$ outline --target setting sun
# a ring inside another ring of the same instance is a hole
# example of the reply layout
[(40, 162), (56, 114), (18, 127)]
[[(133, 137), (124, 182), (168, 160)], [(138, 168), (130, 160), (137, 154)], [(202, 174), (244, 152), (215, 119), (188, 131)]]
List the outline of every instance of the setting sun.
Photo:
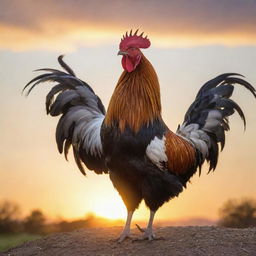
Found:
[(125, 219), (126, 217), (126, 210), (125, 206), (122, 201), (120, 197), (116, 196), (117, 197), (110, 197), (98, 198), (93, 206), (93, 211), (96, 215), (107, 218), (112, 219)]

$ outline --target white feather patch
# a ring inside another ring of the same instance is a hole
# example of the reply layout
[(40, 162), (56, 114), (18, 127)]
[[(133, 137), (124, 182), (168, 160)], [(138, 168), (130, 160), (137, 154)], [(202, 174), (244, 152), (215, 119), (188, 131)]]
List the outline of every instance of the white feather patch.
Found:
[[(209, 148), (211, 145), (210, 139), (208, 135), (204, 131), (199, 129), (199, 125), (197, 124), (193, 124), (193, 123), (186, 126), (186, 123), (184, 123), (177, 132), (177, 134), (188, 140), (193, 143), (194, 146), (202, 153), (203, 157), (204, 158), (208, 156), (209, 152)], [(211, 113), (211, 117), (216, 116), (218, 116), (217, 113)], [(211, 122), (209, 122), (209, 125), (213, 123)]]
[(203, 130), (210, 131), (219, 126), (221, 126), (222, 115), (221, 114), (218, 110), (213, 110), (209, 112), (207, 117), (205, 121), (205, 126), (204, 124)]
[(102, 153), (102, 145), (100, 133), (103, 120), (104, 120), (104, 115), (99, 115), (99, 116), (95, 118), (89, 123), (87, 132), (84, 138), (84, 146), (86, 149), (88, 153), (89, 150), (91, 154), (96, 156), (98, 154), (100, 157)]
[(161, 169), (163, 170), (164, 168), (162, 163), (168, 161), (165, 151), (166, 151), (165, 142), (166, 139), (164, 135), (162, 139), (157, 138), (159, 137), (154, 137), (154, 138), (147, 147), (146, 152), (147, 157), (156, 165)]
[(221, 115), (220, 111), (216, 110), (211, 110), (208, 114), (206, 121), (208, 119), (213, 119), (222, 120), (222, 113)]
[(101, 156), (102, 154), (102, 145), (100, 133), (103, 120), (104, 120), (104, 115), (87, 111), (88, 112), (84, 111), (82, 116), (81, 115), (79, 119), (80, 123), (75, 127), (73, 135), (73, 139), (72, 141), (74, 144), (79, 143), (81, 143), (83, 148), (87, 151), (86, 152), (92, 154), (90, 155), (98, 156), (96, 155)]

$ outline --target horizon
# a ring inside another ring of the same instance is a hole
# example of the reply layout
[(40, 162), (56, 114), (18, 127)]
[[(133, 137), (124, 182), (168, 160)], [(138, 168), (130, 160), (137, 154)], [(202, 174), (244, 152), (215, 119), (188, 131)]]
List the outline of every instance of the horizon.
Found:
[[(56, 216), (53, 218), (49, 217), (45, 211), (41, 208), (31, 209), (31, 211), (25, 214), (23, 213), (22, 208), (17, 203), (9, 201), (5, 201), (13, 207), (17, 207), (16, 212), (9, 216), (11, 221), (23, 222), (35, 211), (41, 213), (44, 219), (44, 225), (50, 225), (65, 222), (87, 221), (93, 220), (93, 227), (97, 227), (101, 225), (102, 227), (117, 226), (123, 226), (125, 222), (125, 218), (115, 218), (98, 215), (94, 212), (88, 212), (84, 215), (73, 218), (66, 218), (62, 216)], [(163, 226), (190, 226), (194, 225), (199, 226), (208, 226), (217, 225), (219, 218), (215, 219), (205, 218), (198, 216), (191, 216), (189, 217), (179, 218), (170, 220), (168, 219), (156, 219), (154, 224), (158, 227)], [(136, 224), (143, 225), (147, 225), (147, 219), (135, 219)]]
[[(69, 0), (65, 0), (60, 4), (47, 0), (47, 3), (25, 0), (21, 1), (11, 0), (1, 2), (0, 19), (0, 70), (1, 84), (0, 119), (1, 138), (0, 161), (0, 201), (7, 199), (21, 205), (25, 214), (34, 209), (39, 208), (45, 210), (51, 219), (61, 215), (67, 219), (75, 219), (90, 212), (103, 217), (121, 219), (126, 218), (126, 209), (117, 192), (113, 187), (107, 175), (97, 175), (87, 170), (87, 178), (82, 177), (70, 152), (68, 162), (58, 152), (54, 135), (58, 118), (47, 117), (45, 111), (45, 97), (50, 88), (49, 84), (41, 85), (26, 99), (20, 92), (27, 82), (36, 76), (34, 69), (48, 67), (60, 69), (56, 58), (61, 54), (66, 53), (64, 59), (81, 79), (87, 82), (101, 99), (106, 108), (122, 70), (121, 59), (117, 55), (120, 39), (127, 30), (140, 28), (151, 39), (151, 48), (142, 51), (153, 65), (159, 77), (161, 90), (162, 114), (169, 128), (174, 131), (182, 121), (185, 113), (203, 84), (221, 73), (234, 72), (243, 74), (249, 82), (256, 88), (256, 2), (250, 1), (245, 3), (235, 0), (231, 6), (227, 0), (215, 2), (209, 1), (151, 1), (146, 5), (146, 0), (138, 1), (136, 10), (132, 0), (114, 1), (109, 5), (102, 1), (77, 1), (75, 5)], [(213, 219), (217, 219), (219, 208), (230, 198), (256, 197), (255, 147), (256, 137), (254, 133), (256, 129), (255, 100), (244, 88), (236, 86), (233, 97), (243, 110), (247, 121), (246, 132), (237, 113), (230, 118), (230, 130), (226, 135), (226, 145), (220, 156), (216, 171), (207, 175), (207, 164), (203, 166), (201, 177), (196, 173), (182, 193), (159, 209), (156, 215), (156, 221), (182, 219), (194, 217)], [(143, 203), (135, 213), (134, 220), (146, 220), (150, 213)]]

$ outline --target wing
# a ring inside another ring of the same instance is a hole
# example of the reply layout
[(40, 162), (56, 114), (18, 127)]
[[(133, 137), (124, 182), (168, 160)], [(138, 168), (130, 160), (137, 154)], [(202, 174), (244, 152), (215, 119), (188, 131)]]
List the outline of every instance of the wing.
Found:
[(69, 149), (72, 145), (75, 160), (81, 172), (85, 175), (85, 171), (82, 162), (85, 164), (88, 169), (93, 170), (99, 174), (108, 171), (105, 165), (104, 156), (102, 152), (102, 147), (100, 134), (101, 128), (105, 115), (105, 109), (100, 99), (88, 84), (77, 78), (71, 68), (62, 60), (63, 56), (59, 56), (58, 60), (59, 64), (63, 67), (66, 72), (47, 68), (37, 70), (48, 72), (34, 78), (24, 87), (23, 91), (27, 88), (27, 95), (29, 95), (33, 88), (39, 84), (45, 82), (56, 82), (46, 97), (46, 110), (48, 115), (55, 116), (61, 115), (56, 130), (56, 140), (59, 152), (64, 153), (66, 160)]
[(157, 166), (162, 171), (167, 171), (178, 176), (183, 185), (186, 186), (186, 183), (195, 172), (196, 172), (198, 164), (198, 154), (197, 150), (191, 142), (182, 136), (178, 135), (167, 129), (164, 133), (162, 137), (156, 136), (150, 143), (147, 147), (146, 152), (147, 157), (151, 160), (151, 162)]
[(225, 145), (225, 132), (230, 129), (228, 117), (237, 111), (246, 126), (245, 116), (239, 105), (230, 98), (232, 95), (234, 88), (233, 84), (237, 84), (243, 86), (251, 92), (256, 98), (256, 92), (253, 86), (243, 79), (236, 77), (242, 75), (234, 73), (227, 73), (218, 76), (204, 84), (199, 91), (194, 102), (191, 105), (185, 115), (184, 121), (182, 125), (178, 127), (177, 134), (191, 142), (200, 154), (199, 169), (206, 159), (209, 164), (209, 171), (214, 170), (217, 165), (219, 153), (219, 143), (222, 151)]

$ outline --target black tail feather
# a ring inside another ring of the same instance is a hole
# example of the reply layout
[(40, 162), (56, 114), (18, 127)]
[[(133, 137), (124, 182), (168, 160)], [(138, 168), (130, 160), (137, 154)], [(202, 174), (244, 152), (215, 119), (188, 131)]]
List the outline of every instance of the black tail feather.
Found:
[[(66, 72), (55, 69), (48, 68), (38, 69), (37, 71), (47, 72), (37, 76), (26, 84), (22, 92), (26, 91), (26, 95), (29, 95), (34, 88), (39, 84), (46, 82), (57, 82), (47, 94), (45, 103), (47, 114), (54, 116), (62, 115), (61, 116), (56, 129), (56, 140), (59, 152), (64, 153), (66, 160), (70, 147), (72, 146), (75, 160), (80, 171), (85, 175), (85, 170), (82, 161), (88, 169), (93, 170), (98, 174), (108, 172), (107, 168), (106, 168), (102, 151), (100, 136), (100, 128), (104, 119), (105, 109), (99, 97), (94, 92), (92, 88), (88, 84), (76, 77), (74, 72), (63, 60), (63, 55), (59, 56), (58, 61), (61, 66)], [(92, 137), (98, 139), (92, 141)]]
[[(248, 89), (256, 98), (256, 90), (252, 85), (243, 79), (234, 76), (244, 77), (242, 75), (235, 73), (227, 73), (218, 76), (204, 84), (199, 91), (194, 102), (191, 105), (185, 115), (184, 121), (177, 132), (188, 139), (191, 139), (198, 151), (202, 150), (202, 142), (204, 146), (202, 154), (203, 156), (208, 151), (205, 158), (209, 163), (209, 171), (214, 170), (217, 165), (219, 153), (219, 143), (220, 145), (220, 149), (223, 150), (225, 143), (225, 131), (230, 130), (228, 118), (236, 111), (241, 118), (244, 124), (244, 130), (246, 127), (246, 121), (244, 113), (238, 104), (230, 98), (232, 95), (234, 89), (234, 85), (240, 85)], [(211, 141), (210, 145), (207, 141)]]
[(58, 61), (62, 68), (67, 71), (70, 75), (75, 76), (76, 76), (74, 72), (63, 60), (64, 55), (61, 55), (58, 57)]

